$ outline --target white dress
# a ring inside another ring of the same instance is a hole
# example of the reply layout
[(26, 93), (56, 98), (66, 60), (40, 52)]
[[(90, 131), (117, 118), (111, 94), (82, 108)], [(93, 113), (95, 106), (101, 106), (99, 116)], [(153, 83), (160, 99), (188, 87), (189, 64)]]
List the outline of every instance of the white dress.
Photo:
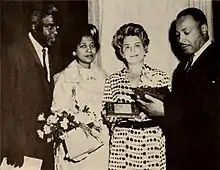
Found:
[[(54, 111), (61, 109), (67, 110), (71, 110), (72, 104), (76, 98), (79, 106), (82, 107), (86, 105), (90, 108), (90, 110), (96, 113), (97, 119), (100, 123), (102, 128), (101, 137), (104, 145), (97, 150), (87, 156), (87, 158), (83, 160), (78, 163), (74, 163), (68, 162), (64, 159), (64, 151), (62, 145), (58, 147), (57, 152), (55, 156), (55, 166), (56, 170), (108, 170), (108, 159), (109, 147), (108, 149), (109, 135), (108, 130), (106, 126), (102, 124), (101, 111), (103, 91), (104, 89), (105, 74), (103, 70), (97, 66), (92, 64), (90, 69), (85, 69), (74, 60), (67, 68), (58, 74), (54, 76), (55, 84), (52, 106), (51, 110)], [(79, 143), (82, 145), (84, 143)]]

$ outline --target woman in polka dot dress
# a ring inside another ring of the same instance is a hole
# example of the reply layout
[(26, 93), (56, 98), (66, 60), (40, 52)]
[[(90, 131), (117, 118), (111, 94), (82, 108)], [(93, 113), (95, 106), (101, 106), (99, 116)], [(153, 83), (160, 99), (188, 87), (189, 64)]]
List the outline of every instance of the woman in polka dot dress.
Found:
[[(110, 75), (106, 80), (105, 84), (103, 108), (103, 115), (106, 115), (106, 111), (105, 106), (106, 102), (127, 103), (131, 103), (136, 102), (130, 97), (134, 93), (131, 88), (140, 87), (161, 87), (166, 86), (170, 87), (170, 81), (165, 73), (156, 69), (153, 69), (144, 63), (144, 58), (147, 52), (149, 41), (148, 35), (141, 25), (130, 23), (121, 26), (114, 36), (112, 43), (116, 56), (126, 65), (123, 69)], [(140, 113), (139, 117), (131, 119), (117, 119), (117, 125), (111, 126), (112, 134), (110, 144), (109, 170), (120, 170), (124, 169), (129, 170), (162, 170), (166, 169), (165, 146), (165, 138), (161, 128), (154, 122), (154, 118), (149, 119), (144, 113)], [(111, 125), (113, 119), (108, 119)]]

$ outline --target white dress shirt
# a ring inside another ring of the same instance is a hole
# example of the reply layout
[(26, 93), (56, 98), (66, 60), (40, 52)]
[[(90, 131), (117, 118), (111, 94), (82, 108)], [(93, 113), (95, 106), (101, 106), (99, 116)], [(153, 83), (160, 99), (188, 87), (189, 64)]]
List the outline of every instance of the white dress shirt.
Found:
[[(28, 35), (35, 49), (40, 60), (42, 66), (44, 66), (43, 63), (43, 47), (36, 41), (30, 31), (28, 34)], [(48, 48), (44, 48), (46, 51), (45, 61), (47, 70), (47, 79), (50, 83), (50, 72), (49, 61), (48, 52)]]
[(211, 44), (211, 40), (209, 39), (198, 51), (194, 54), (193, 61), (191, 66), (192, 68), (192, 66), (199, 57), (207, 47)]

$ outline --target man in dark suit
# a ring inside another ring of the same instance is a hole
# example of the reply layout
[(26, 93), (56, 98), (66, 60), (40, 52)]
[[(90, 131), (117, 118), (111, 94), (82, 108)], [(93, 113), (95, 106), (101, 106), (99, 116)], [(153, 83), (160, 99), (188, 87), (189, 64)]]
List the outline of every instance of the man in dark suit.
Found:
[(185, 57), (179, 64), (173, 74), (172, 92), (166, 96), (164, 103), (151, 97), (146, 95), (145, 97), (153, 101), (150, 103), (143, 103), (146, 110), (152, 114), (160, 115), (161, 113), (165, 113), (165, 121), (163, 122), (165, 126), (165, 132), (167, 143), (167, 170), (216, 170), (220, 169), (219, 165), (220, 159), (220, 77), (220, 53), (214, 42), (209, 39), (208, 31), (207, 20), (203, 12), (196, 8), (189, 8), (182, 11), (177, 15), (176, 21), (176, 34), (177, 42), (181, 50)]
[(6, 52), (3, 53), (6, 55), (5, 60), (8, 65), (4, 67), (7, 72), (7, 76), (4, 83), (5, 91), (3, 95), (4, 105), (2, 108), (2, 141), (3, 148), (2, 157), (6, 157), (8, 164), (17, 167), (17, 166), (21, 167), (24, 162), (24, 156), (26, 156), (43, 160), (42, 169), (46, 170), (50, 170), (54, 169), (52, 144), (48, 144), (39, 139), (37, 132), (41, 125), (37, 121), (38, 115), (42, 113), (49, 114), (52, 97), (53, 83), (52, 79), (51, 66), (48, 50), (55, 42), (58, 34), (58, 9), (53, 5), (41, 3), (41, 5), (34, 9), (30, 17), (30, 31), (27, 37), (24, 37), (18, 40), (8, 47)]
[(182, 11), (177, 15), (176, 24), (176, 33), (177, 41), (186, 57), (186, 60), (181, 61), (177, 67), (173, 75), (172, 93), (167, 99), (165, 106), (165, 117), (167, 112), (168, 123), (171, 127), (168, 132), (167, 137), (168, 169), (188, 169), (215, 170), (219, 169), (218, 164), (220, 158), (219, 151), (219, 147), (220, 143), (219, 138), (219, 134), (220, 100), (220, 54), (216, 44), (209, 39), (208, 31), (207, 20), (204, 14), (201, 10), (194, 8), (189, 8)]

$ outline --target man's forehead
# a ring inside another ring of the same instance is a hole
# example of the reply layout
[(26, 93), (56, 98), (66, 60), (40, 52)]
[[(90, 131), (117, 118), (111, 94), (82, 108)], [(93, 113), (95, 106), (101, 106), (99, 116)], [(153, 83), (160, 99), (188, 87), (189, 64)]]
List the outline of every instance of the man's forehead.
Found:
[(45, 24), (51, 24), (52, 23), (53, 24), (54, 23), (54, 19), (52, 15), (47, 15), (42, 18), (42, 23)]
[(186, 28), (194, 26), (198, 25), (197, 24), (197, 23), (191, 15), (185, 15), (187, 16), (183, 16), (177, 19), (176, 22), (176, 28), (177, 30)]

